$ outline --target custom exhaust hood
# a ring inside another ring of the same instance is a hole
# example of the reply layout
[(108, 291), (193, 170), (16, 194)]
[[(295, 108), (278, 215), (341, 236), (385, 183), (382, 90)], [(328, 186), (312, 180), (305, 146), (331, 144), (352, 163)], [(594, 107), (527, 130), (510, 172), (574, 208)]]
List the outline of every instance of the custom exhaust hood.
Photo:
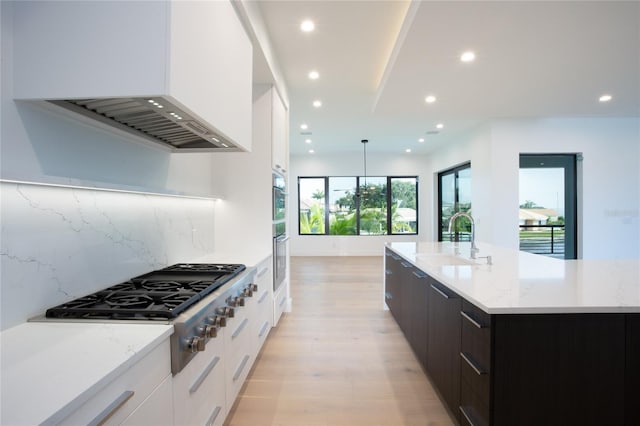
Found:
[(105, 98), (62, 100), (46, 100), (50, 103), (115, 128), (164, 146), (175, 152), (214, 151), (243, 151), (225, 137), (201, 120), (197, 119), (183, 108), (177, 106), (165, 97), (120, 97), (116, 98)]

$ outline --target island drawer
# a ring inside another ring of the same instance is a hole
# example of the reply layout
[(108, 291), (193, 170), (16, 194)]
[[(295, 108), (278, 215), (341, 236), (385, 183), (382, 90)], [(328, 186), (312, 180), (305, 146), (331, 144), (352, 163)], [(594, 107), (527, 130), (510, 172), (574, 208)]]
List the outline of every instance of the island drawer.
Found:
[(463, 299), (462, 304), (462, 308), (460, 314), (462, 318), (461, 339), (461, 351), (472, 363), (478, 369), (488, 374), (491, 369), (491, 337), (492, 333), (491, 322), (491, 316), (487, 314), (472, 304)]

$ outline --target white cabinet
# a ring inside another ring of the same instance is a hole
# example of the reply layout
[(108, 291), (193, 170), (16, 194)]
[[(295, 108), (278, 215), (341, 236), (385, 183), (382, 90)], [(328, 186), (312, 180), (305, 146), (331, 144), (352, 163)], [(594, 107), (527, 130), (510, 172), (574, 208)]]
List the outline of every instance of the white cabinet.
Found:
[(285, 175), (288, 171), (289, 144), (288, 137), (288, 112), (281, 98), (276, 90), (272, 89), (272, 140), (272, 168)]
[(274, 293), (273, 306), (273, 311), (274, 315), (273, 324), (274, 328), (278, 323), (280, 318), (285, 310), (287, 301), (287, 293), (286, 289), (288, 286), (286, 278), (285, 280)]
[(13, 6), (14, 18), (14, 98), (19, 99), (68, 99), (164, 96), (209, 124), (241, 147), (251, 150), (252, 78), (252, 44), (230, 1), (167, 1), (145, 2), (121, 1), (105, 2), (15, 2)]
[(258, 287), (258, 291), (254, 296), (256, 305), (255, 312), (254, 328), (253, 332), (255, 349), (256, 355), (260, 351), (264, 343), (273, 324), (273, 293), (272, 256), (269, 257), (257, 265), (256, 283)]
[(253, 346), (251, 344), (251, 326), (252, 318), (249, 316), (251, 300), (248, 300), (244, 303), (250, 305), (246, 306), (238, 306), (234, 308), (235, 312), (233, 318), (228, 318), (227, 323), (224, 342), (225, 346), (225, 375), (227, 403), (227, 412), (230, 410), (242, 386), (255, 359), (255, 354)]
[(166, 340), (155, 348), (146, 356), (139, 361), (58, 424), (65, 425), (93, 424), (112, 425), (125, 423), (133, 425), (171, 425), (173, 420), (173, 405), (171, 397), (171, 381), (169, 340)]
[(217, 425), (223, 425), (227, 410), (225, 384), (225, 352), (224, 348), (226, 328), (219, 328), (217, 337), (209, 340), (205, 347), (205, 351), (198, 353), (196, 357), (187, 364), (184, 369), (175, 376), (173, 381), (174, 425), (186, 426)]

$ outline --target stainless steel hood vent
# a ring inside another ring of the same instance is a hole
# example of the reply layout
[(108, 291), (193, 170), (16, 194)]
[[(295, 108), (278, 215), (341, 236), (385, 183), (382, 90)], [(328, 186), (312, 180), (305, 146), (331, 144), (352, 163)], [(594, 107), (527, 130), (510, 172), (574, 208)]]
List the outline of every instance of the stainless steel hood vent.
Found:
[(208, 125), (198, 120), (163, 97), (154, 98), (111, 98), (60, 100), (48, 100), (53, 104), (75, 112), (87, 117), (136, 135), (153, 142), (161, 144), (176, 152), (211, 151), (241, 151), (234, 144), (214, 130)]

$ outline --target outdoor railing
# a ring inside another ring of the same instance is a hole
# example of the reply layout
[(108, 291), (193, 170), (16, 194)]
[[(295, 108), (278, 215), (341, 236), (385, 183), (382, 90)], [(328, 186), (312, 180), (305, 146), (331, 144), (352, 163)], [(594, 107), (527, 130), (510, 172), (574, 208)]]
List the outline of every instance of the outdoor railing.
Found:
[(565, 225), (520, 225), (520, 250), (537, 254), (541, 254), (559, 258), (564, 258), (565, 248)]

